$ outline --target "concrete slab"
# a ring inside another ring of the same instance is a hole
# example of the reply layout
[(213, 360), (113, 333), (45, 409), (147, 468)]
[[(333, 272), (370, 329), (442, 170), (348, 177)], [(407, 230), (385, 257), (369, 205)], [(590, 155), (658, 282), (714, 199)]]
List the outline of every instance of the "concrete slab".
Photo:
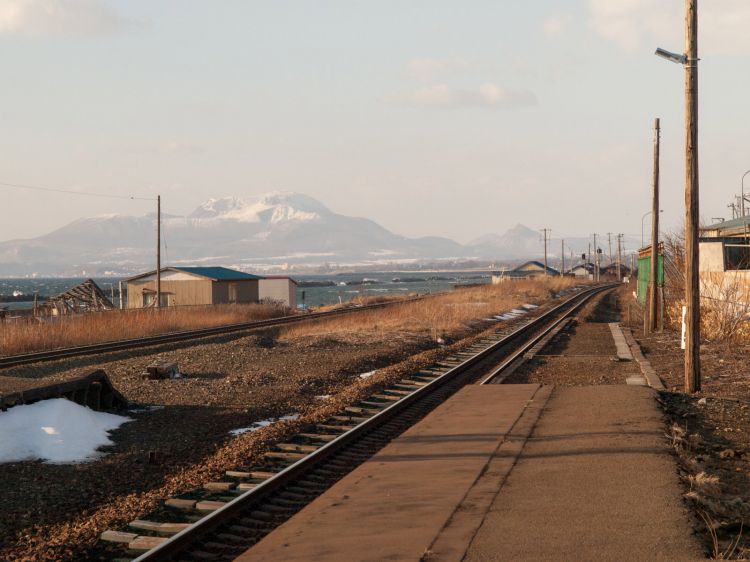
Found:
[[(701, 548), (691, 531), (673, 461), (665, 445), (662, 415), (655, 402), (655, 392), (650, 388), (630, 386), (556, 387), (514, 469), (501, 488), (462, 559), (466, 562), (484, 562), (506, 560), (533, 560), (620, 561), (624, 560), (673, 561), (704, 560)], [(456, 560), (449, 556), (439, 557), (440, 552), (429, 560)]]
[(630, 361), (634, 359), (630, 348), (618, 323), (607, 323), (612, 334), (617, 351), (617, 355), (620, 360), (625, 360)]
[[(348, 561), (420, 560), (472, 488), (525, 411), (539, 393), (540, 385), (472, 386), (465, 387), (431, 414), (350, 474), (243, 555), (238, 560), (255, 562), (270, 561), (285, 562), (319, 560), (328, 562)], [(507, 473), (512, 467), (515, 457), (508, 454)], [(523, 447), (516, 446), (516, 456)], [(548, 390), (539, 396), (546, 398)]]

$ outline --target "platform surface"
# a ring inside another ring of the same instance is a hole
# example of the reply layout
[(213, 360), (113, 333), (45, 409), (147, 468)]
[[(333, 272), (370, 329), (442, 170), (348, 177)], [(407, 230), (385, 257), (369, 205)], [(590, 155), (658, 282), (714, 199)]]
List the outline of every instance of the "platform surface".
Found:
[(663, 421), (650, 388), (623, 386), (558, 388), (523, 385), (467, 386), (240, 557), (243, 562), (322, 561), (455, 561), (480, 562), (502, 560), (703, 560), (682, 505), (674, 464), (665, 445)]

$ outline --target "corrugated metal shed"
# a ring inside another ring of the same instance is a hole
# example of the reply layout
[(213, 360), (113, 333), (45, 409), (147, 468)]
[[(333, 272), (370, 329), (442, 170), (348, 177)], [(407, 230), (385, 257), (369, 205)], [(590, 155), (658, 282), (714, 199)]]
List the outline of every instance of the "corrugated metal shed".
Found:
[[(219, 266), (207, 267), (177, 267), (172, 266), (163, 268), (161, 272), (168, 271), (177, 271), (200, 276), (218, 281), (233, 281), (253, 279), (262, 279), (262, 277), (255, 275)], [(127, 279), (126, 281), (132, 281), (143, 277), (147, 277), (156, 273), (156, 269)]]

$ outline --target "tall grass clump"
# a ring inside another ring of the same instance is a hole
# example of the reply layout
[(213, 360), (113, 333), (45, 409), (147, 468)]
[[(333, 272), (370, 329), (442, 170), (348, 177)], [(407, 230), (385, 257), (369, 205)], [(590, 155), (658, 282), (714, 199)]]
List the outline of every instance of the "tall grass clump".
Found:
[(135, 338), (193, 329), (198, 329), (278, 317), (288, 312), (282, 307), (267, 304), (227, 305), (179, 307), (158, 309), (117, 310), (68, 316), (40, 318), (21, 318), (10, 322), (0, 323), (0, 355), (8, 355), (117, 340)]

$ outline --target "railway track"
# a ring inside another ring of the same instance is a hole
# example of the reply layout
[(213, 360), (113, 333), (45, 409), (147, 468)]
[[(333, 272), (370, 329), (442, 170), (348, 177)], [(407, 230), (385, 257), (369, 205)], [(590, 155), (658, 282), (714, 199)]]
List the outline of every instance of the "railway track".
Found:
[(108, 530), (100, 536), (110, 558), (139, 562), (169, 560), (233, 560), (363, 462), (467, 383), (498, 384), (520, 363), (542, 347), (560, 331), (578, 309), (596, 295), (613, 287), (606, 285), (582, 291), (535, 318), (523, 321), (480, 340), (452, 357), (404, 378), (397, 383), (342, 411), (323, 423), (311, 426), (267, 452), (261, 464), (230, 469), (220, 481), (207, 482), (202, 489), (167, 500), (149, 519), (132, 521), (126, 531)]
[(296, 323), (367, 310), (372, 310), (390, 306), (418, 301), (427, 297), (422, 296), (394, 301), (342, 308), (329, 311), (287, 316), (272, 319), (225, 325), (216, 327), (175, 332), (153, 336), (120, 340), (100, 343), (6, 356), (0, 356), (0, 369), (10, 367), (39, 362), (43, 362), (88, 355), (141, 348), (154, 345), (184, 341), (211, 336), (222, 335), (262, 328)]

